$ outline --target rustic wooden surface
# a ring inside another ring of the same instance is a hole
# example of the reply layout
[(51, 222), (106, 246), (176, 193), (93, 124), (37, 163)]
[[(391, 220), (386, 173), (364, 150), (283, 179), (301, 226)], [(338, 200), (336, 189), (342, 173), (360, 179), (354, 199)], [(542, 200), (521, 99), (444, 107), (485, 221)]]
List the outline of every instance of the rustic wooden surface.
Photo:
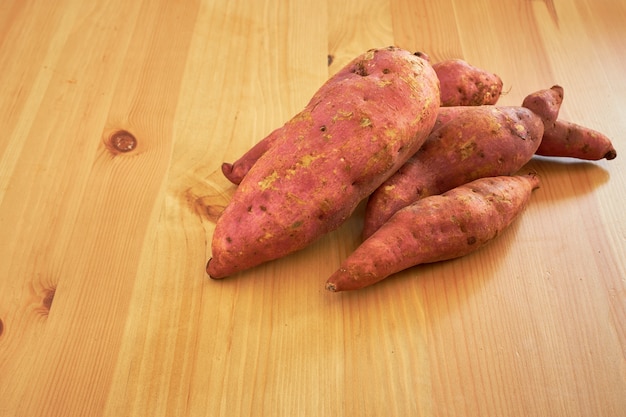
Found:
[[(626, 57), (624, 51), (626, 4), (625, 0), (484, 0), (296, 1), (161, 1), (3, 0), (0, 9), (0, 417), (112, 416), (621, 416), (626, 408)], [(433, 61), (457, 57), (500, 74), (506, 85), (500, 104), (519, 105), (525, 94), (560, 83), (566, 90), (561, 116), (596, 129), (613, 138), (618, 159), (593, 162), (539, 158), (528, 163), (544, 180), (524, 215), (492, 244), (466, 258), (411, 269), (366, 290), (336, 295), (323, 290), (324, 281), (357, 244), (362, 212), (358, 211), (344, 226), (303, 251), (222, 281), (210, 281), (204, 271), (216, 218), (235, 188), (220, 175), (221, 162), (231, 161), (302, 108), (317, 88), (344, 63), (369, 48), (392, 45), (427, 52)], [(119, 152), (109, 140), (120, 129), (134, 135), (136, 142)]]

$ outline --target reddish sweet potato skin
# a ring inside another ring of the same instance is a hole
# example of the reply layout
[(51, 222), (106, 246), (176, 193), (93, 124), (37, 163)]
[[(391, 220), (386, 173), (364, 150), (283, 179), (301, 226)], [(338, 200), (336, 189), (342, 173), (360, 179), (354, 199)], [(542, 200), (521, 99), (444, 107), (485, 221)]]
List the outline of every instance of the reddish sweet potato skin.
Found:
[(465, 106), (492, 105), (497, 102), (502, 92), (503, 82), (499, 76), (486, 70), (476, 67), (461, 59), (451, 59), (432, 64), (440, 80), (441, 102), (441, 106)]
[(433, 131), (441, 127), (449, 122), (454, 119), (462, 115), (468, 108), (474, 106), (450, 106), (446, 107), (440, 107), (438, 113), (437, 118), (433, 127)]
[(222, 278), (301, 249), (326, 233), (337, 228), (351, 215), (357, 205), (403, 164), (423, 143), (435, 122), (439, 103), (439, 82), (431, 65), (425, 60), (399, 48), (390, 47), (369, 51), (354, 60), (339, 72), (316, 93), (305, 110), (293, 118), (304, 121), (299, 130), (277, 140), (256, 162), (245, 176), (216, 224), (212, 242), (212, 256), (207, 265), (207, 272), (211, 278)]
[[(441, 105), (446, 107), (459, 106), (467, 106), (490, 105), (495, 104), (500, 97), (503, 83), (499, 76), (474, 66), (460, 59), (441, 61), (433, 66), (440, 81), (440, 97)], [(225, 177), (235, 184), (239, 184), (255, 162), (281, 137), (287, 137), (292, 134), (303, 129), (306, 123), (306, 119), (293, 119), (285, 126), (274, 131), (254, 146), (233, 163), (224, 163), (221, 168)], [(316, 95), (325, 95), (325, 89), (332, 87), (332, 82), (327, 82)], [(415, 52), (418, 56), (429, 62), (428, 55), (421, 52)], [(453, 117), (453, 112), (445, 111), (444, 114)]]
[[(438, 120), (443, 117), (447, 121), (431, 133), (420, 150), (370, 196), (365, 209), (363, 235), (363, 240), (370, 236), (397, 211), (419, 199), (432, 195), (439, 194), (478, 178), (502, 175), (510, 175), (516, 172), (532, 158), (540, 144), (544, 129), (541, 118), (526, 108), (511, 106), (484, 106), (472, 107), (461, 107), (441, 108)], [(455, 116), (448, 120), (448, 108)]]
[[(273, 144), (273, 143), (283, 135), (287, 134), (284, 128), (275, 130), (262, 140), (257, 143), (237, 160), (233, 163), (223, 163), (221, 167), (223, 175), (230, 181), (235, 184), (238, 185), (253, 165)], [(299, 125), (304, 125), (308, 122), (302, 118), (298, 120), (292, 120), (291, 130), (298, 130)]]
[(548, 89), (540, 90), (525, 97), (523, 101), (522, 106), (529, 109), (542, 118), (544, 125), (544, 130), (552, 129), (558, 118), (560, 108), (564, 98), (564, 90), (560, 85), (555, 85)]
[(336, 292), (363, 288), (374, 284), (397, 272), (420, 264), (436, 262), (460, 257), (475, 251), (496, 237), (517, 218), (529, 202), (533, 190), (539, 186), (539, 178), (533, 175), (519, 176), (503, 176), (482, 178), (455, 188), (443, 194), (422, 199), (399, 211), (375, 233), (346, 258), (338, 270), (327, 280), (326, 289)]
[(557, 120), (552, 127), (544, 132), (543, 138), (536, 154), (544, 156), (561, 157), (568, 157), (585, 160), (599, 160), (603, 159), (612, 160), (618, 155), (610, 139), (602, 133), (578, 124), (563, 120)]

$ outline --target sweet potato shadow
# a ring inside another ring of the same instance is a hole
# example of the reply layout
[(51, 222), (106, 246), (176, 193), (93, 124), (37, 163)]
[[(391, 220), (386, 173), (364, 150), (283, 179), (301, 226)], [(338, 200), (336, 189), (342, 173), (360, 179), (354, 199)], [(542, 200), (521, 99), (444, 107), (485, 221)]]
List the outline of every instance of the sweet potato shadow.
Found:
[[(575, 198), (590, 193), (609, 181), (610, 173), (602, 165), (607, 161), (586, 161), (567, 158), (558, 158), (552, 157), (534, 156), (520, 171), (520, 173), (536, 172), (539, 176), (541, 183), (537, 199), (541, 201), (552, 200), (561, 200)], [(541, 196), (546, 192), (546, 197)]]
[(373, 285), (353, 291), (347, 291), (331, 294), (337, 301), (349, 305), (353, 303), (359, 304), (372, 297), (376, 298), (380, 297), (387, 298), (409, 297), (416, 301), (421, 300), (424, 304), (445, 305), (447, 313), (453, 313), (459, 310), (481, 290), (490, 280), (498, 277), (503, 263), (507, 262), (507, 254), (515, 241), (521, 222), (519, 218), (495, 238), (474, 252), (458, 258), (430, 263), (417, 265), (394, 274)]

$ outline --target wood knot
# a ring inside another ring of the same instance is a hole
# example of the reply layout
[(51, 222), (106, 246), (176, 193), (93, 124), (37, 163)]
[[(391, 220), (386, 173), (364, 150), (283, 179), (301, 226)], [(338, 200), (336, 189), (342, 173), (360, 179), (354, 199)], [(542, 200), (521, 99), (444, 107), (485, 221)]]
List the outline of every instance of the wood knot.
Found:
[(213, 223), (216, 223), (221, 214), (224, 210), (228, 202), (223, 200), (217, 196), (210, 195), (202, 196), (197, 195), (190, 189), (185, 191), (184, 196), (187, 204), (191, 211), (197, 215), (208, 220)]
[(46, 312), (46, 313), (50, 311), (55, 294), (56, 290), (55, 288), (51, 288), (46, 290), (45, 291), (44, 296), (42, 300), (42, 304)]
[(137, 145), (137, 139), (130, 132), (123, 130), (119, 130), (111, 135), (109, 142), (111, 148), (115, 151), (123, 153), (129, 152), (135, 149)]

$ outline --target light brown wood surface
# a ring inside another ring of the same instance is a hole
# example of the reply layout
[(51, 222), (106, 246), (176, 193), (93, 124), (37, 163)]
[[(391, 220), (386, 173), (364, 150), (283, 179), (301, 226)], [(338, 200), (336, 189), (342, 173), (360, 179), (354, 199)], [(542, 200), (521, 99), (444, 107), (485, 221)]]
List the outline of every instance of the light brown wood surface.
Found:
[[(626, 2), (622, 0), (522, 0), (258, 1), (204, 0), (79, 1), (3, 0), (0, 11), (0, 417), (81, 416), (622, 416), (626, 410), (626, 133)], [(485, 248), (462, 259), (412, 268), (366, 290), (337, 295), (324, 290), (324, 281), (359, 242), (362, 206), (346, 224), (302, 251), (221, 281), (210, 281), (204, 271), (216, 218), (235, 188), (221, 175), (220, 163), (233, 160), (300, 110), (319, 86), (345, 63), (366, 49), (390, 45), (427, 52), (433, 61), (459, 57), (502, 76), (506, 92), (499, 104), (519, 105), (528, 93), (560, 83), (566, 91), (561, 116), (611, 136), (619, 154), (613, 161), (584, 162), (570, 159), (535, 158), (524, 170), (536, 170), (543, 180), (526, 211), (513, 226)], [(136, 147), (128, 152), (117, 152), (109, 140), (120, 129), (135, 135)]]

